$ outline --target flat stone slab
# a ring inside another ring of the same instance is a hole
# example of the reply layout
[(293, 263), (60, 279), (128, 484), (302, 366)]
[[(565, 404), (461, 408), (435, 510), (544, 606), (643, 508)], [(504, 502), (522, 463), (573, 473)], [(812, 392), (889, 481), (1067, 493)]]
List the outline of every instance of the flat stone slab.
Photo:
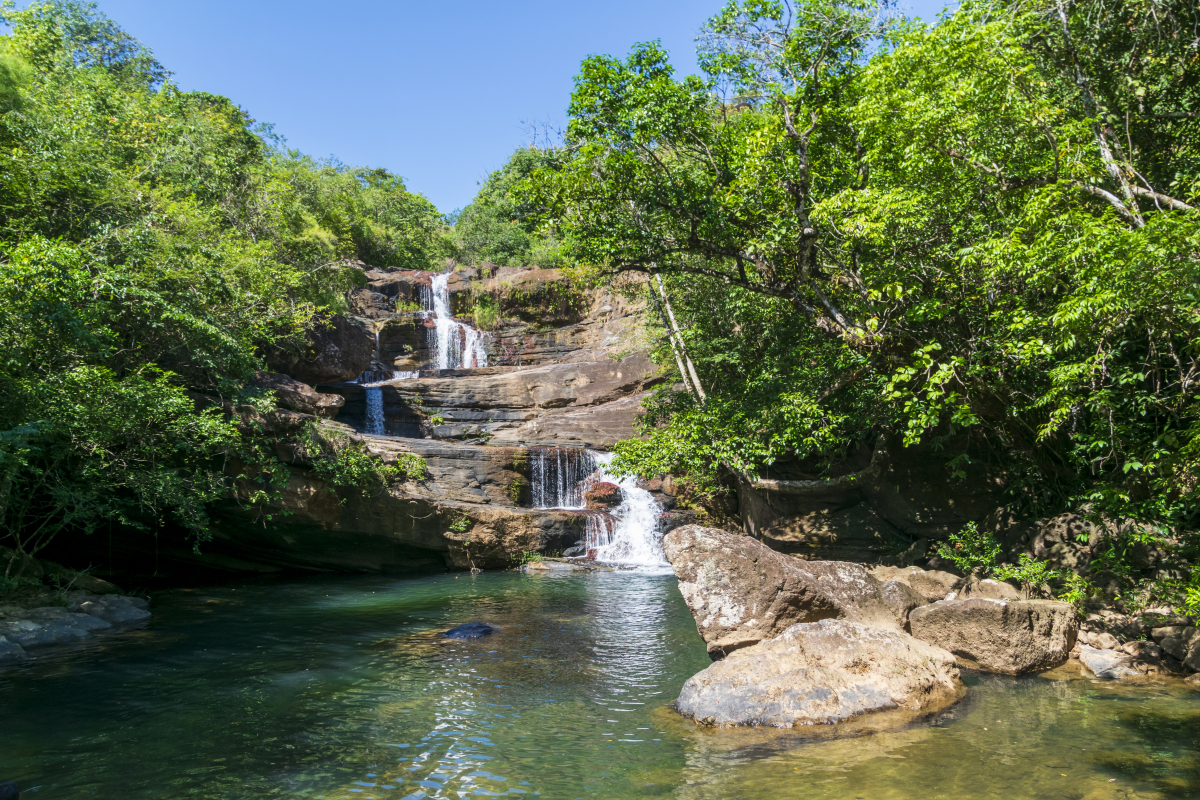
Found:
[(736, 651), (687, 680), (676, 703), (677, 711), (701, 724), (712, 726), (762, 726), (785, 727), (843, 722), (864, 714), (901, 709), (913, 711), (934, 710), (954, 701), (959, 695), (960, 685), (954, 656), (942, 649), (917, 640), (900, 631), (883, 629), (844, 620), (830, 620), (792, 625), (778, 637)]

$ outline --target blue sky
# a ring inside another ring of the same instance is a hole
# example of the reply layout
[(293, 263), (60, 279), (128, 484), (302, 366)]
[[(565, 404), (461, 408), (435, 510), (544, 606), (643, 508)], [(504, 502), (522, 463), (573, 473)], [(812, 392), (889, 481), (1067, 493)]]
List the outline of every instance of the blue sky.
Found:
[[(445, 213), (470, 203), (480, 181), (530, 138), (523, 123), (563, 124), (573, 77), (582, 58), (594, 53), (625, 54), (634, 42), (660, 38), (681, 73), (696, 71), (694, 38), (703, 21), (718, 10), (723, 0), (550, 0), (426, 2), (346, 0), (337, 3), (295, 0), (98, 0), (98, 7), (151, 48), (182, 88), (226, 95), (260, 121), (273, 123), (292, 147), (318, 157), (335, 156), (346, 164), (380, 166), (403, 176), (410, 190), (424, 194)], [(909, 0), (910, 13), (933, 18), (944, 3)]]

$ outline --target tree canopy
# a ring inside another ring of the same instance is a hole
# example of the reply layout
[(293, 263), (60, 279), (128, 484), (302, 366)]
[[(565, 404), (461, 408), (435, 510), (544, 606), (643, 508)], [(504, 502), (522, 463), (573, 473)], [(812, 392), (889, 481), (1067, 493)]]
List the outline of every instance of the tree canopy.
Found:
[[(625, 60), (600, 55), (584, 61), (572, 94), (568, 135), (555, 169), (536, 170), (518, 190), (572, 259), (601, 281), (635, 273), (660, 279), (679, 322), (678, 340), (697, 373), (655, 396), (646, 419), (647, 439), (621, 445), (617, 465), (631, 471), (757, 472), (785, 457), (833, 461), (858, 443), (889, 434), (911, 443), (966, 432), (970, 447), (946, 459), (986, 458), (1005, 469), (1015, 505), (1044, 510), (1081, 502), (1144, 519), (1193, 523), (1198, 513), (1200, 328), (1196, 295), (1200, 263), (1200, 59), (1196, 47), (1200, 8), (1182, 0), (969, 1), (931, 26), (896, 16), (873, 2), (733, 0), (708, 22), (699, 41), (704, 77), (676, 78), (659, 44), (639, 43)], [(664, 342), (658, 356), (686, 372), (678, 348)]]
[(89, 529), (108, 524), (181, 529), (206, 536), (206, 507), (229, 492), (228, 460), (237, 458), (271, 470), (274, 458), (240, 427), (215, 412), (198, 410), (196, 392), (269, 407), (269, 401), (244, 388), (267, 345), (300, 335), (320, 318), (341, 309), (356, 272), (342, 267), (356, 257), (384, 267), (428, 268), (445, 256), (443, 221), (433, 206), (385, 170), (353, 168), (296, 154), (225, 97), (179, 90), (150, 51), (90, 4), (59, 0), (17, 10), (8, 2), (0, 10), (12, 33), (0, 38), (0, 537), (32, 551), (61, 528)]

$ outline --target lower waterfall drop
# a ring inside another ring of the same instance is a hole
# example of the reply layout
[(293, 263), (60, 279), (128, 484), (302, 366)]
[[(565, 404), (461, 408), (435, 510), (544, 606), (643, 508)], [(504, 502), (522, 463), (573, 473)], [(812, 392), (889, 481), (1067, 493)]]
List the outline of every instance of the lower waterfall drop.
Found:
[(378, 386), (370, 386), (365, 388), (366, 406), (366, 417), (364, 432), (371, 435), (384, 435), (384, 421), (382, 388)]
[[(615, 526), (607, 535), (607, 542), (594, 549), (595, 561), (637, 568), (642, 571), (671, 572), (672, 568), (665, 556), (662, 545), (663, 534), (658, 524), (663, 511), (649, 491), (637, 486), (637, 477), (629, 476), (619, 479), (607, 472), (606, 468), (613, 458), (612, 454), (590, 453), (597, 463), (597, 471), (594, 479), (614, 483), (622, 489), (622, 502), (613, 512)], [(589, 558), (593, 553), (589, 550)]]

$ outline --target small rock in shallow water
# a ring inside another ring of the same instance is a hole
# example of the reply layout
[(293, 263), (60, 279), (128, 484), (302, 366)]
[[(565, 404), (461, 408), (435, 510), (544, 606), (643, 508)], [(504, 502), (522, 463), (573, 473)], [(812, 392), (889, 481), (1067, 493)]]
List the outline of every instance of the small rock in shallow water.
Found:
[(1109, 680), (1116, 680), (1139, 677), (1141, 673), (1133, 666), (1134, 658), (1112, 649), (1099, 649), (1085, 645), (1080, 648), (1080, 661), (1098, 678)]
[(15, 782), (9, 781), (0, 784), (0, 800), (19, 800), (21, 793), (18, 786)]
[(452, 639), (469, 640), (481, 638), (490, 635), (500, 628), (489, 623), (479, 622), (471, 622), (445, 632), (443, 635)]
[(1192, 675), (1185, 679), (1185, 682), (1195, 690), (1200, 691), (1200, 673)]

